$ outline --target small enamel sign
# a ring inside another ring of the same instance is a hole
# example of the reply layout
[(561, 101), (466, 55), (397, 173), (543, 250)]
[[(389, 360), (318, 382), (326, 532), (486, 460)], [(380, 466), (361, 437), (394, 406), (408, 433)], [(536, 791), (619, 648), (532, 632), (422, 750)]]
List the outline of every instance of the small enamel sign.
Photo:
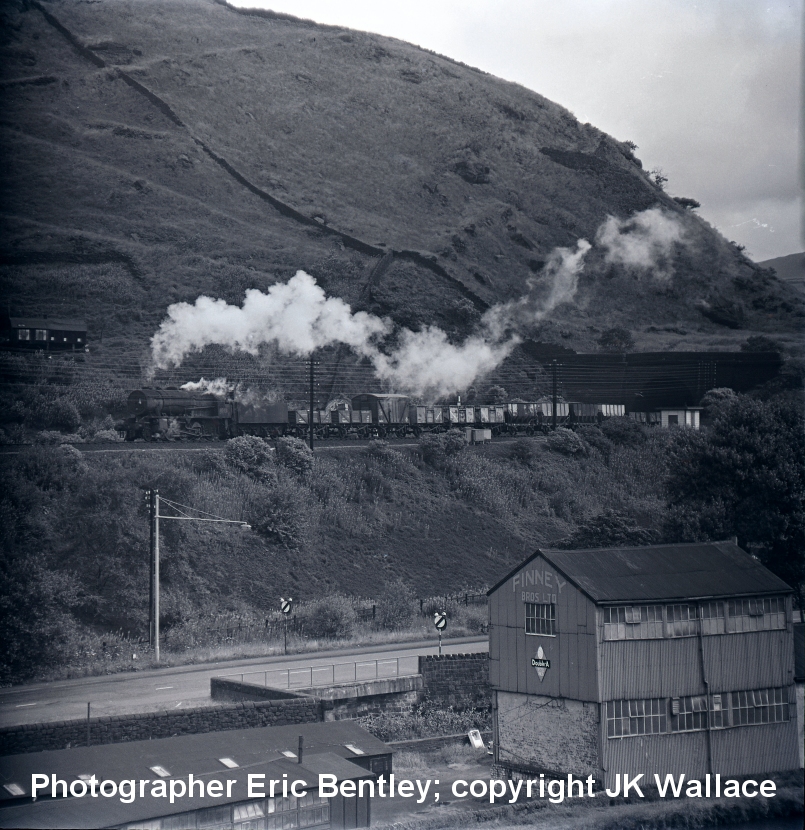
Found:
[(531, 664), (536, 670), (539, 678), (542, 683), (546, 672), (550, 667), (550, 660), (546, 658), (542, 646), (540, 646), (537, 651), (536, 656), (531, 659)]

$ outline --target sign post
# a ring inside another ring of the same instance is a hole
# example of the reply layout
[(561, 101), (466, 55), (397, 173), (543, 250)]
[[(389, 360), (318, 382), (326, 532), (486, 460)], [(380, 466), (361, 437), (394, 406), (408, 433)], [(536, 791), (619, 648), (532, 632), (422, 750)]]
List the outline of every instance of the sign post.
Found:
[(439, 638), (439, 656), (442, 656), (442, 633), (445, 629), (447, 624), (447, 617), (446, 612), (442, 611), (434, 612), (434, 624), (438, 632)]
[(281, 597), (280, 600), (280, 609), (284, 616), (284, 652), (287, 656), (287, 634), (288, 618), (292, 609), (292, 598), (285, 599)]

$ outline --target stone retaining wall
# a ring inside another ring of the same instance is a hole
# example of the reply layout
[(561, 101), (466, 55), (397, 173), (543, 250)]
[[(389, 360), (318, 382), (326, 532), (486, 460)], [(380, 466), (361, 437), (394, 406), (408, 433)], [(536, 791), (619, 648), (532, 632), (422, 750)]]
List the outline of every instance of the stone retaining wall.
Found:
[(467, 654), (429, 655), (419, 657), (419, 671), (423, 678), (425, 694), (428, 700), (446, 708), (451, 706), (458, 711), (470, 708), (484, 709), (491, 706), (491, 691), (489, 685), (488, 652)]

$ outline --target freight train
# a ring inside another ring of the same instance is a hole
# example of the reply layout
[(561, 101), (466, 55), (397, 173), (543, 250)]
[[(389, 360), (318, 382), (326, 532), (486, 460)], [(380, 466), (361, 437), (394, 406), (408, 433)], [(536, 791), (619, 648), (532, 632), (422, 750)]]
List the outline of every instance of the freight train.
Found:
[[(285, 436), (305, 438), (310, 434), (310, 409), (290, 407), (286, 402), (246, 402), (213, 394), (172, 388), (144, 388), (130, 393), (127, 404), (127, 418), (117, 426), (129, 441), (226, 439), (243, 435), (252, 435), (273, 439)], [(529, 435), (549, 429), (553, 422), (553, 402), (547, 401), (475, 405), (460, 403), (428, 406), (417, 404), (405, 395), (362, 393), (351, 398), (351, 406), (327, 410), (313, 409), (313, 432), (316, 439), (377, 438), (417, 437), (426, 432), (442, 432), (452, 428), (488, 429), (492, 435)], [(556, 405), (556, 423), (562, 426), (598, 422), (606, 418), (626, 414), (623, 404), (594, 404), (559, 401)]]

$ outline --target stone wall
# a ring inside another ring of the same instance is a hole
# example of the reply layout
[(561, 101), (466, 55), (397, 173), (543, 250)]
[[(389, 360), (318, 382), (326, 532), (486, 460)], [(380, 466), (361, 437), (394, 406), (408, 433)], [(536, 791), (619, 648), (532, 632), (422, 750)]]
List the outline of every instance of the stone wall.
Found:
[(306, 689), (306, 693), (317, 696), (321, 702), (325, 721), (348, 719), (357, 719), (361, 716), (409, 712), (422, 699), (423, 679), (421, 675), (383, 678), (370, 681), (321, 688), (321, 687)]
[[(91, 745), (125, 742), (244, 728), (316, 722), (323, 720), (319, 700), (307, 697), (295, 697), (288, 699), (233, 703), (218, 706), (89, 719)], [(87, 720), (68, 721), (34, 724), (0, 729), (0, 752), (2, 756), (47, 750), (53, 750), (87, 745)]]
[(246, 701), (301, 699), (310, 698), (309, 694), (283, 690), (271, 687), (231, 680), (226, 678), (212, 677), (210, 687), (211, 700), (235, 702)]
[[(268, 688), (215, 677), (211, 683), (211, 698), (218, 701), (237, 701), (209, 707), (90, 719), (90, 741), (93, 745), (159, 738), (232, 729), (355, 718), (368, 714), (408, 711), (424, 698), (444, 708), (451, 706), (457, 709), (489, 707), (491, 702), (488, 680), (488, 654), (482, 653), (419, 657), (419, 675), (385, 679), (330, 688), (315, 688), (294, 692)], [(0, 728), (0, 755), (5, 755), (82, 746), (87, 744), (87, 720), (80, 720)]]
[(590, 774), (600, 778), (600, 762), (598, 748), (598, 704), (536, 695), (528, 695), (499, 691), (498, 696), (498, 737), (500, 745), (499, 761), (502, 766), (523, 771), (552, 773), (562, 775), (586, 776)]
[(481, 653), (419, 656), (419, 671), (423, 678), (425, 696), (431, 701), (445, 708), (451, 706), (457, 710), (472, 708), (484, 709), (491, 706), (491, 691), (489, 685), (488, 652)]

